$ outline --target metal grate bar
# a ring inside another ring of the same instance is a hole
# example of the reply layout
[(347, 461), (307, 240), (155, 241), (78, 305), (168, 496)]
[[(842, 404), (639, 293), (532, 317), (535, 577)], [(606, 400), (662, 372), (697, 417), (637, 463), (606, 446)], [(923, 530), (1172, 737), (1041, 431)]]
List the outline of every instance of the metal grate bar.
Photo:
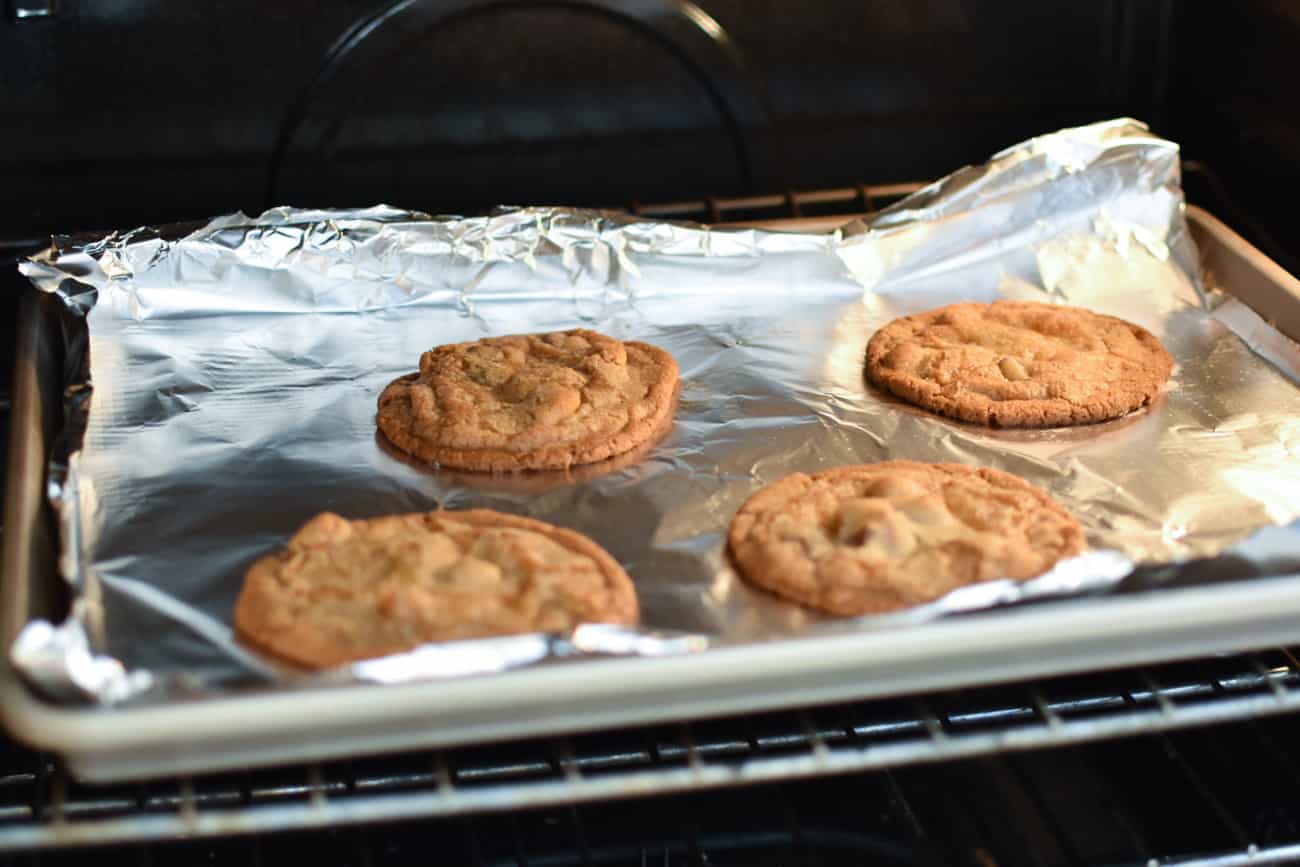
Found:
[(910, 831), (914, 839), (923, 839), (926, 835), (924, 827), (920, 822), (915, 811), (902, 791), (894, 774), (886, 768), (884, 775), (888, 793), (888, 802), (891, 809), (901, 820), (902, 824)]
[(1247, 834), (1230, 812), (1207, 784), (1202, 776), (1184, 756), (1174, 743), (1166, 734), (1161, 734), (1160, 741), (1164, 753), (1178, 769), (1180, 773), (1187, 782), (1190, 790), (1197, 796), (1204, 806), (1207, 813), (1212, 816), (1226, 829), (1237, 844), (1244, 847), (1250, 845)]
[(789, 191), (785, 193), (728, 198), (714, 198), (650, 204), (633, 202), (628, 209), (634, 214), (660, 219), (697, 219), (715, 223), (738, 219), (737, 214), (747, 220), (796, 218), (803, 216), (832, 214), (849, 218), (855, 215), (874, 212), (922, 188), (921, 183), (897, 183), (808, 191)]
[(689, 813), (684, 816), (683, 827), (685, 834), (685, 849), (690, 867), (707, 867), (701, 851), (701, 830), (696, 816)]
[[(1143, 668), (1139, 673), (1140, 680), (1147, 686), (1147, 695), (1153, 697), (1161, 714), (1167, 716), (1174, 716), (1177, 712), (1177, 708), (1169, 691), (1162, 690), (1152, 674)], [(1139, 700), (1138, 696), (1131, 693), (1135, 701)]]
[(921, 722), (930, 740), (938, 751), (945, 749), (949, 739), (942, 720), (933, 710), (925, 699), (918, 699), (915, 703), (917, 717)]
[(1300, 786), (1300, 768), (1287, 750), (1268, 732), (1264, 728), (1260, 721), (1252, 719), (1248, 721), (1252, 732), (1270, 761), (1281, 769), (1294, 785)]
[(520, 867), (529, 867), (529, 860), (526, 854), (522, 836), (519, 825), (518, 819), (515, 813), (512, 812), (508, 814), (508, 825), (510, 829), (512, 845), (516, 863)]
[(571, 826), (581, 864), (584, 867), (588, 867), (593, 863), (591, 851), (587, 841), (588, 837), (576, 805), (570, 805), (568, 811)]
[[(434, 754), (429, 765), (408, 775), (358, 776), (354, 788), (310, 770), (294, 785), (251, 786), (247, 806), (233, 800), (229, 784), (221, 783), (215, 797), (200, 786), (182, 784), (178, 798), (148, 798), (149, 810), (139, 811), (127, 802), (91, 802), (95, 809), (45, 796), (31, 810), (62, 817), (51, 821), (14, 821), (0, 825), (0, 850), (184, 836), (230, 835), (306, 827), (337, 826), (429, 816), (480, 813), (675, 791), (685, 791), (894, 767), (1157, 732), (1300, 709), (1300, 691), (1284, 687), (1281, 695), (1262, 684), (1293, 682), (1273, 675), (1246, 678), (1257, 690), (1193, 704), (1175, 703), (1170, 694), (1214, 696), (1212, 687), (1164, 686), (1148, 672), (1146, 688), (1126, 695), (1129, 703), (1120, 711), (1110, 710), (1116, 701), (1049, 700), (1042, 695), (1025, 703), (1038, 713), (1004, 713), (994, 726), (969, 729), (951, 722), (973, 714), (949, 713), (946, 721), (924, 700), (911, 717), (825, 727), (804, 716), (791, 737), (779, 739), (780, 750), (735, 734), (735, 725), (709, 738), (700, 737), (694, 724), (682, 724), (675, 740), (652, 738), (644, 749), (611, 756), (574, 754), (572, 742), (550, 742), (550, 754), (559, 757), (453, 769), (443, 754)], [(63, 775), (53, 773), (50, 790), (56, 792)], [(128, 811), (121, 815), (102, 815), (110, 807)], [(1088, 715), (1072, 716), (1082, 707)]]
[[(754, 856), (758, 863), (772, 863), (770, 853), (774, 847), (798, 850), (801, 844), (789, 831), (746, 831), (726, 833), (697, 833), (692, 830), (696, 825), (689, 820), (684, 823), (685, 835), (680, 841), (657, 841), (653, 847), (628, 845), (598, 847), (591, 850), (584, 861), (582, 853), (564, 852), (523, 860), (512, 858), (491, 862), (491, 867), (585, 867), (589, 865), (615, 865), (619, 867), (636, 864), (646, 867), (677, 867), (683, 865), (706, 867), (714, 863), (712, 856), (718, 854), (741, 857), (747, 854)], [(909, 853), (869, 835), (850, 832), (800, 829), (802, 845), (823, 847), (854, 859), (850, 863), (875, 863), (881, 855), (889, 859), (886, 863), (914, 863)], [(752, 863), (729, 858), (725, 863)], [(793, 862), (797, 864), (811, 863), (805, 860)], [(814, 859), (815, 864), (825, 863)]]
[(1018, 763), (1009, 760), (1006, 764), (1010, 776), (1024, 793), (1035, 814), (1040, 817), (1047, 833), (1063, 855), (1069, 865), (1082, 865), (1085, 859), (1080, 856), (1059, 817), (1051, 807), (1036, 781), (1030, 777)]
[(826, 737), (816, 727), (806, 711), (798, 711), (798, 718), (804, 735), (811, 748), (814, 757), (824, 761), (830, 752)]
[(1152, 858), (1144, 861), (1132, 862), (1133, 867), (1255, 867), (1259, 865), (1293, 864), (1300, 859), (1300, 844), (1288, 844), (1277, 846), (1261, 847), (1253, 845), (1237, 850), (1213, 854), (1182, 857)]
[(568, 782), (576, 785), (581, 784), (583, 778), (573, 754), (572, 744), (566, 739), (561, 738), (552, 741), (553, 762), (561, 771)]

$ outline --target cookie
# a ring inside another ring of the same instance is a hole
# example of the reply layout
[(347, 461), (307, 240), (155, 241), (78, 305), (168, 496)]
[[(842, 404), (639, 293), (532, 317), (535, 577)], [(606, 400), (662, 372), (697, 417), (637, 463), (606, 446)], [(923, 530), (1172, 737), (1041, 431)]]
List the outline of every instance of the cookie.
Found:
[(331, 513), (321, 513), (301, 528), (282, 551), (261, 558), (248, 571), (233, 614), (236, 632), (247, 642), (303, 667), (322, 668), (404, 651), (428, 642), (534, 632), (565, 632), (584, 622), (635, 624), (639, 608), (631, 579), (608, 553), (584, 535), (535, 520), (484, 510), (406, 514), (351, 521)]
[(1050, 427), (1091, 423), (1119, 417), (1149, 403), (1169, 378), (1174, 362), (1155, 336), (1135, 324), (1079, 308), (1031, 302), (958, 303), (890, 322), (872, 336), (866, 354), (867, 379), (898, 397), (936, 413), (974, 423), (999, 427)]
[[(592, 481), (640, 465), (656, 450), (673, 427), (673, 418), (668, 416), (658, 430), (642, 443), (627, 451), (601, 461), (568, 467), (564, 469), (524, 471), (505, 473), (490, 473), (429, 468), (409, 456), (402, 455), (390, 445), (382, 446), (388, 453), (414, 467), (436, 472), (441, 480), (447, 484), (473, 491), (531, 497), (540, 496), (550, 491)], [(642, 468), (646, 474), (641, 478), (648, 478), (653, 469)]]
[(395, 380), (379, 395), (377, 426), (397, 448), (421, 460), (456, 469), (490, 471), (557, 469), (599, 461), (629, 451), (660, 433), (673, 412), (679, 379), (678, 365), (666, 351), (641, 342), (623, 342), (592, 331), (580, 330), (481, 339), (475, 342), (439, 346), (422, 354), (419, 372)]
[(777, 481), (752, 495), (732, 520), (728, 539), (731, 556), (741, 575), (750, 582), (798, 603), (836, 615), (852, 616), (884, 612), (932, 601), (958, 587), (995, 578), (1031, 579), (1084, 549), (1084, 536), (1078, 523), (1044, 492), (1007, 472), (961, 465), (894, 461), (838, 468), (812, 475), (796, 474)]

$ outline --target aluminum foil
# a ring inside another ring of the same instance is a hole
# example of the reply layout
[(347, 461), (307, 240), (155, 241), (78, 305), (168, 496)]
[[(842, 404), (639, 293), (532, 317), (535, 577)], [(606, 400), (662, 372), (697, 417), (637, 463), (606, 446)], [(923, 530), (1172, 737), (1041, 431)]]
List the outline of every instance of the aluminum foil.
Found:
[[(87, 242), (62, 240), (21, 267), (31, 280), (85, 317), (89, 333), (89, 382), (71, 382), (76, 429), (85, 431), (51, 466), (50, 495), (62, 524), (62, 569), (78, 600), (67, 623), (30, 625), (10, 654), (32, 681), (58, 697), (104, 702), (157, 700), (272, 681), (283, 689), (313, 679), (382, 681), (459, 676), (586, 655), (708, 652), (718, 644), (771, 640), (818, 630), (902, 628), (921, 619), (1058, 595), (1113, 590), (1137, 563), (1161, 565), (1215, 556), (1260, 528), (1300, 516), (1300, 379), (1288, 341), (1264, 323), (1233, 312), (1225, 294), (1201, 284), (1179, 185), (1178, 148), (1130, 120), (1117, 120), (1035, 138), (945, 178), (872, 219), (829, 234), (799, 234), (657, 222), (564, 208), (506, 210), (484, 219), (437, 218), (385, 207), (348, 211), (272, 210), (258, 217), (223, 216), (187, 233), (148, 229)], [(589, 534), (614, 554), (635, 578), (644, 628), (584, 627), (567, 636), (525, 636), (437, 645), (306, 679), (246, 650), (232, 639), (229, 615), (245, 569), (325, 508), (352, 518), (435, 508), (489, 507), (547, 520)], [(833, 622), (744, 585), (725, 562), (724, 533), (732, 514), (753, 490), (790, 473), (895, 457), (998, 466), (1049, 490), (1085, 524), (1092, 552), (1030, 583), (989, 582), (900, 615)], [(675, 426), (665, 441), (629, 457), (566, 472), (488, 476), (445, 471), (408, 460), (375, 432), (376, 395), (435, 344), (577, 326), (659, 344), (678, 358), (684, 381)], [(1149, 409), (1101, 425), (1041, 431), (993, 430), (938, 418), (872, 390), (861, 372), (865, 343), (891, 318), (959, 300), (1001, 297), (1074, 303), (1140, 323), (1157, 334), (1178, 361), (1170, 387)]]

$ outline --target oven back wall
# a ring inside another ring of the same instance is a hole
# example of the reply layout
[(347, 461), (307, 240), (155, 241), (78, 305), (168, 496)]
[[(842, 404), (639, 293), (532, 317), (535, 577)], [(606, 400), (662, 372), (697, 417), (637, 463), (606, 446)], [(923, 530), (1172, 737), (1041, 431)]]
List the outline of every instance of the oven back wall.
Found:
[(15, 18), (15, 9), (44, 7), (45, 0), (11, 0), (0, 28), (0, 108), (9, 132), (0, 142), (8, 208), (0, 209), (0, 237), (204, 217), (231, 209), (259, 210), (271, 203), (350, 205), (379, 202), (443, 212), (471, 212), (500, 202), (626, 205), (632, 202), (933, 177), (1034, 132), (1129, 113), (1163, 126), (1176, 18), (1174, 3), (1127, 0), (1082, 4), (956, 0), (838, 0), (794, 4), (772, 0), (702, 0), (704, 17), (668, 0), (565, 2), (487, 2), (432, 0), (396, 4), (357, 0), (181, 4), (147, 0), (58, 0), (51, 15)]

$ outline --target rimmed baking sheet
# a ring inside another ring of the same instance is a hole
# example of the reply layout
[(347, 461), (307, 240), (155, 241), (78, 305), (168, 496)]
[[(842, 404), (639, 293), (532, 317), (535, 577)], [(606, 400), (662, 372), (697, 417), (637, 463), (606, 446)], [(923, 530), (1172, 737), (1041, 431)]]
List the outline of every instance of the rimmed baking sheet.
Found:
[[(226, 754), (279, 742), (254, 707), (321, 694), (322, 686), (289, 679), (229, 642), (228, 612), (242, 566), (324, 505), (353, 516), (435, 506), (488, 505), (552, 520), (588, 532), (621, 557), (637, 581), (647, 632), (590, 631), (560, 641), (530, 638), (430, 650), (334, 676), (388, 682), (443, 676), (432, 726), (416, 742), (465, 738), (494, 688), (544, 699), (523, 685), (579, 676), (603, 687), (559, 719), (521, 706), (520, 718), (479, 727), (480, 736), (593, 725), (621, 714), (657, 714), (618, 683), (622, 667), (641, 665), (638, 683), (675, 670), (681, 689), (662, 681), (683, 709), (709, 703), (680, 691), (707, 686), (719, 712), (754, 700), (777, 704), (854, 689), (843, 666), (808, 662), (806, 649), (823, 642), (875, 674), (856, 695), (957, 677), (969, 664), (933, 655), (932, 635), (985, 630), (990, 619), (1047, 617), (1039, 608), (921, 624), (912, 619), (827, 624), (736, 582), (721, 555), (721, 534), (735, 507), (757, 486), (788, 472), (894, 456), (999, 465), (1045, 486), (1082, 517), (1094, 547), (1143, 561), (1215, 554), (1260, 526), (1290, 520), (1297, 510), (1287, 464), (1299, 402), (1284, 361), (1253, 353), (1225, 295), (1204, 292), (1177, 185), (1177, 149), (1128, 121), (1035, 139), (929, 188), (871, 223), (824, 236), (720, 230), (632, 221), (554, 209), (512, 212), (479, 221), (434, 221), (384, 208), (350, 214), (287, 212), (217, 221), (180, 241), (135, 237), (57, 251), (28, 271), (48, 288), (89, 309), (94, 394), (83, 447), (56, 491), (64, 523), (66, 571), (87, 601), (70, 627), (27, 634), (28, 675), (44, 670), (49, 689), (158, 706), (116, 709), (102, 716), (166, 715), (194, 697), (270, 680), (246, 698), (205, 699), (248, 709)], [(393, 455), (373, 433), (373, 396), (435, 341), (575, 324), (657, 342), (677, 354), (686, 378), (677, 430), (642, 461), (596, 478), (480, 481), (427, 470)], [(1160, 334), (1181, 364), (1168, 393), (1147, 412), (1089, 429), (1024, 433), (990, 431), (939, 420), (873, 393), (861, 379), (861, 350), (874, 327), (895, 315), (963, 297), (1058, 297), (1138, 321)], [(1077, 655), (1096, 606), (1140, 601), (1084, 598), (1056, 611), (1056, 653)], [(984, 644), (987, 674), (1002, 678), (1026, 662), (988, 655), (1024, 653), (1038, 638)], [(102, 773), (135, 773), (154, 748), (140, 744), (86, 764)], [(810, 664), (798, 684), (773, 695), (772, 676), (799, 658)], [(488, 677), (464, 675), (557, 657), (566, 661)], [(1134, 645), (1113, 636), (1087, 655), (1095, 662)], [(324, 727), (343, 730), (367, 717), (358, 705)], [(571, 660), (583, 652), (639, 654), (657, 658)], [(363, 737), (358, 750), (414, 734)], [(1262, 598), (1258, 589), (1237, 601), (1250, 612)], [(337, 736), (324, 734), (295, 748), (312, 750)], [(94, 673), (81, 682), (69, 659)]]

